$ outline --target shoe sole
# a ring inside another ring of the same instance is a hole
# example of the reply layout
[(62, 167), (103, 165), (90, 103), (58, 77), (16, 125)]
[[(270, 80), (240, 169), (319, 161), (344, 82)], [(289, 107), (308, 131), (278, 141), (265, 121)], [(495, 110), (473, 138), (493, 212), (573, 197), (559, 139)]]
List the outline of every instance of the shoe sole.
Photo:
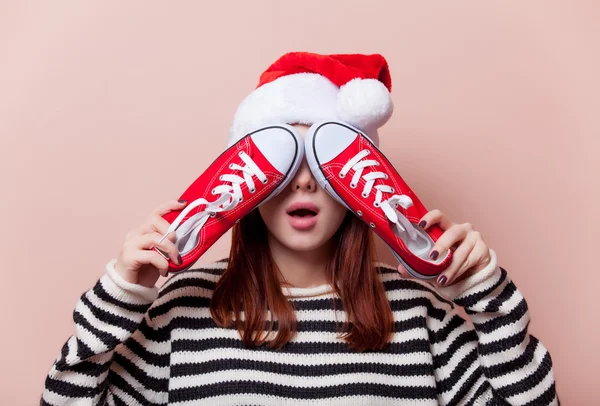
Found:
[[(315, 152), (315, 137), (320, 128), (326, 125), (331, 124), (339, 125), (363, 135), (372, 145), (376, 149), (381, 152), (368, 136), (352, 126), (332, 121), (318, 123), (310, 128), (305, 139), (305, 155), (310, 169), (320, 186), (336, 200), (347, 208), (363, 221), (362, 219), (333, 188), (330, 183), (326, 180), (326, 175), (322, 170)], [(420, 279), (434, 279), (439, 275), (425, 275), (415, 270), (409, 265), (406, 262), (377, 231), (374, 231), (387, 246), (395, 257), (413, 277)]]

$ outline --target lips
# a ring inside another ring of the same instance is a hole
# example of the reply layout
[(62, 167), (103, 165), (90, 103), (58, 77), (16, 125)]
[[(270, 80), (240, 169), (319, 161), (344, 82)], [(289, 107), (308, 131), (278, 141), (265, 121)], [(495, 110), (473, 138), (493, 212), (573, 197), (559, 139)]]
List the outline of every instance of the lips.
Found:
[(292, 227), (298, 230), (307, 230), (311, 228), (316, 224), (319, 210), (315, 205), (309, 202), (297, 202), (290, 205), (286, 211), (288, 215), (289, 220)]

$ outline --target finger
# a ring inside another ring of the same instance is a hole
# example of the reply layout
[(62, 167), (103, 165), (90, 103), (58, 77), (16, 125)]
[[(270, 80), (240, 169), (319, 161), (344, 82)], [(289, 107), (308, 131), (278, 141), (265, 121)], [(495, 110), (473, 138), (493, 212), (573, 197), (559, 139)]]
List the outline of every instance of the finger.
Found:
[[(484, 258), (486, 258), (488, 253), (489, 253), (489, 249), (482, 239), (474, 237), (475, 238), (475, 242), (474, 246), (469, 255), (463, 264), (458, 270), (456, 274), (455, 279), (459, 277), (474, 267), (484, 263)], [(490, 261), (485, 261), (486, 265)]]
[(417, 278), (410, 274), (402, 264), (400, 263), (398, 266), (398, 271), (403, 279), (414, 280), (419, 280), (426, 283), (433, 288), (434, 288), (434, 284), (431, 279), (425, 279)]
[(437, 209), (434, 209), (425, 214), (421, 219), (418, 224), (420, 228), (426, 229), (433, 224), (438, 224), (441, 229), (445, 231), (451, 228), (454, 224), (444, 213)]
[(445, 231), (435, 243), (431, 249), (429, 257), (434, 260), (438, 259), (439, 254), (445, 252), (452, 246), (461, 241), (465, 239), (468, 234), (470, 230), (466, 223), (461, 225), (455, 224), (450, 228)]
[(187, 201), (184, 200), (182, 204), (179, 200), (172, 200), (158, 206), (154, 209), (152, 213), (158, 215), (158, 216), (162, 216), (172, 211), (176, 210), (180, 210), (187, 205)]
[(136, 252), (136, 256), (137, 256), (136, 260), (141, 263), (154, 265), (154, 267), (158, 269), (161, 276), (167, 276), (169, 269), (169, 262), (156, 252), (151, 250), (144, 250)]
[(475, 264), (469, 262), (473, 259), (470, 255), (478, 239), (469, 236), (462, 242), (454, 252), (451, 263), (448, 267), (442, 274), (438, 276), (437, 283), (442, 286), (451, 284), (459, 275), (458, 273), (459, 269), (464, 268), (468, 269)]
[(177, 264), (181, 264), (180, 255), (177, 248), (174, 243), (167, 239), (164, 240), (160, 243), (157, 242), (163, 237), (159, 233), (155, 232), (149, 234), (145, 234), (136, 239), (136, 247), (143, 250), (153, 250), (155, 247), (164, 253), (166, 257), (170, 258), (173, 263)]
[(408, 272), (401, 262), (400, 264), (399, 262), (397, 269), (401, 276), (406, 279), (414, 279), (414, 277), (408, 273)]
[[(171, 224), (161, 216), (157, 214), (152, 214), (149, 218), (147, 222), (141, 227), (142, 234), (147, 234), (157, 232), (161, 234), (161, 238), (167, 233), (169, 228)], [(176, 235), (173, 231), (165, 237), (174, 243), (176, 240)]]
[[(153, 231), (158, 231), (165, 235), (170, 224), (161, 216), (171, 211), (180, 210), (187, 205), (187, 201), (182, 202), (173, 200), (163, 204), (155, 208), (142, 226), (131, 230), (125, 235), (125, 241), (128, 241)], [(169, 236), (168, 238), (175, 242), (175, 236)], [(156, 225), (156, 227), (149, 226), (151, 225)]]

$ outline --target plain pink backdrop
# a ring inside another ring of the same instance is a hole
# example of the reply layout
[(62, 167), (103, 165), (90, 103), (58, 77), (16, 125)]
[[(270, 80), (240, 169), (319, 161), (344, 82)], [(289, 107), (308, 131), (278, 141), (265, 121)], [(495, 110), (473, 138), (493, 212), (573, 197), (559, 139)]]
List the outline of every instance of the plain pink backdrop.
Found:
[[(471, 222), (498, 255), (499, 260), (527, 299), (532, 319), (530, 329), (552, 352), (559, 396), (565, 405), (588, 405), (598, 398), (599, 340), (597, 245), (599, 186), (600, 7), (597, 2), (553, 1), (504, 2), (328, 1), (280, 2), (275, 0), (242, 2), (51, 1), (0, 2), (0, 156), (3, 278), (0, 295), (2, 311), (0, 405), (33, 405), (39, 400), (47, 372), (74, 329), (72, 315), (77, 300), (103, 273), (106, 262), (117, 255), (128, 230), (139, 225), (155, 206), (178, 197), (224, 148), (228, 130), (237, 104), (255, 87), (260, 73), (283, 52), (299, 50), (326, 53), (382, 53), (389, 61), (393, 82), (394, 116), (381, 131), (381, 147), (426, 206), (444, 211), (454, 222)], [(228, 255), (229, 232), (200, 259), (205, 263)], [(378, 244), (382, 260), (395, 263), (383, 244)]]

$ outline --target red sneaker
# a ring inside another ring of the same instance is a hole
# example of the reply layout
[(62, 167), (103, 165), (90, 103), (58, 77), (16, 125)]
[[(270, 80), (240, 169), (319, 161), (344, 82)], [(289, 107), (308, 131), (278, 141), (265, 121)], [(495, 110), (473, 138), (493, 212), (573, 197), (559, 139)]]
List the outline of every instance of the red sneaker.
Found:
[(452, 251), (448, 250), (440, 255), (435, 261), (429, 258), (429, 254), (435, 242), (443, 234), (443, 230), (436, 225), (431, 226), (425, 231), (416, 225), (428, 211), (397, 172), (390, 162), (365, 134), (349, 124), (332, 121), (325, 121), (314, 124), (309, 130), (305, 139), (305, 152), (307, 161), (316, 180), (331, 196), (351, 210), (373, 229), (387, 244), (395, 256), (412, 276), (422, 279), (436, 278), (451, 262)]
[[(188, 188), (179, 198), (189, 202), (183, 209), (170, 212), (162, 216), (171, 224), (167, 233), (160, 239), (159, 244), (172, 232), (176, 233), (176, 245), (182, 258), (182, 263), (178, 266), (156, 247), (153, 249), (169, 261), (169, 272), (176, 272), (186, 270), (227, 231), (238, 221), (256, 207), (277, 195), (291, 180), (300, 166), (304, 151), (304, 143), (302, 137), (293, 126), (279, 124), (259, 129), (245, 136), (221, 154)], [(216, 200), (209, 200), (216, 196)]]

